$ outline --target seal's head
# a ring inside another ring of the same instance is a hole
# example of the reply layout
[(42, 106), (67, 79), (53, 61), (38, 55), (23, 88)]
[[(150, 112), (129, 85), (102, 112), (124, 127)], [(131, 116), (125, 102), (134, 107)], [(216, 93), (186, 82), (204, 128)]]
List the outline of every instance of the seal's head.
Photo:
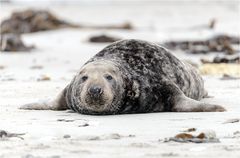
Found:
[(111, 61), (101, 60), (102, 61), (97, 61), (91, 62), (87, 64), (82, 67), (78, 76), (78, 81), (79, 81), (78, 85), (79, 89), (80, 92), (78, 97), (80, 109), (83, 109), (89, 111), (93, 113), (106, 113), (115, 111), (119, 108), (118, 105), (120, 104), (119, 102), (124, 91), (124, 88), (122, 76), (120, 71), (116, 65), (112, 62)]

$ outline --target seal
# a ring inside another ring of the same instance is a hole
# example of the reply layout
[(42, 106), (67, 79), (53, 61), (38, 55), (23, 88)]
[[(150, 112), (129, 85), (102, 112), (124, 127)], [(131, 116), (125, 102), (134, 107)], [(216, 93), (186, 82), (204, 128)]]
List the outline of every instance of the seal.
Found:
[(111, 114), (124, 114), (137, 113), (160, 112), (221, 112), (226, 110), (222, 106), (205, 103), (198, 100), (207, 96), (203, 80), (196, 70), (190, 64), (182, 62), (166, 49), (156, 44), (140, 40), (130, 39), (115, 42), (105, 48), (84, 64), (80, 70), (70, 83), (59, 95), (55, 100), (47, 102), (34, 103), (23, 105), (20, 109), (51, 110), (62, 110), (71, 109), (82, 114), (104, 115)]

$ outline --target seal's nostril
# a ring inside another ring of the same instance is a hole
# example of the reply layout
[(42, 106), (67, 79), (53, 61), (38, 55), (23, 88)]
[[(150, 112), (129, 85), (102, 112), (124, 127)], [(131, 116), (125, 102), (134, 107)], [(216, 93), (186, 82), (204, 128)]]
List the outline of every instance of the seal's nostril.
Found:
[(89, 89), (89, 93), (95, 95), (101, 94), (102, 90), (101, 88), (97, 86), (94, 86)]

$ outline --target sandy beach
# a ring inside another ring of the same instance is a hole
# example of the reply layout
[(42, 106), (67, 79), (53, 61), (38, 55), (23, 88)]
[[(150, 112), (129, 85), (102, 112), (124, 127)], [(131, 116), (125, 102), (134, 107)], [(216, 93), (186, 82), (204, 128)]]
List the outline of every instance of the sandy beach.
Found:
[[(88, 38), (93, 35), (105, 34), (112, 35), (122, 38), (130, 38), (141, 39), (160, 43), (167, 40), (178, 39), (204, 39), (216, 34), (224, 33), (239, 36), (240, 21), (239, 2), (232, 1), (218, 4), (212, 3), (187, 3), (174, 5), (166, 3), (161, 4), (131, 5), (104, 5), (100, 6), (90, 5), (85, 6), (77, 5), (69, 5), (37, 6), (42, 8), (48, 9), (63, 19), (79, 24), (96, 25), (118, 24), (129, 22), (134, 25), (135, 30), (107, 30), (70, 28), (26, 34), (22, 35), (26, 45), (35, 45), (35, 49), (30, 52), (8, 53), (0, 53), (0, 91), (0, 129), (13, 133), (24, 133), (20, 137), (0, 138), (0, 158), (18, 157), (25, 158), (58, 158), (62, 157), (101, 158), (121, 158), (125, 157), (138, 158), (172, 157), (181, 158), (189, 157), (202, 158), (227, 158), (240, 158), (240, 122), (230, 123), (223, 123), (230, 119), (240, 119), (240, 80), (220, 80), (221, 75), (204, 75), (205, 84), (211, 98), (204, 99), (205, 102), (223, 105), (228, 112), (216, 113), (158, 113), (123, 115), (95, 116), (78, 114), (71, 111), (37, 111), (19, 110), (20, 105), (41, 100), (52, 99), (68, 84), (79, 69), (87, 60), (109, 44), (96, 44), (88, 42)], [(165, 138), (172, 137), (190, 128), (196, 128), (196, 134), (206, 131), (214, 131), (221, 142), (215, 143), (194, 143), (164, 142)], [(12, 11), (30, 8), (36, 8), (36, 6), (12, 5), (1, 5), (0, 21), (10, 16)], [(200, 65), (200, 59), (204, 57), (210, 59), (215, 55), (211, 53), (205, 55), (190, 55), (176, 50), (173, 54), (184, 60), (191, 60)], [(213, 17), (217, 21), (215, 30), (205, 28)], [(46, 81), (41, 79), (48, 77)]]

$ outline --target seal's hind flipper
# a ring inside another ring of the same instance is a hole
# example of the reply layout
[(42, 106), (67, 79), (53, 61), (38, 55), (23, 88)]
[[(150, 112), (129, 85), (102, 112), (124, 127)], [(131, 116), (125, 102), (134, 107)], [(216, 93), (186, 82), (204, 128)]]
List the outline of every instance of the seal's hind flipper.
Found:
[(174, 105), (172, 111), (177, 112), (220, 112), (227, 111), (223, 107), (219, 105), (215, 105), (202, 102), (194, 100), (185, 96), (186, 95), (181, 95), (177, 97)]
[(64, 110), (68, 109), (67, 104), (65, 100), (64, 93), (64, 91), (62, 91), (55, 100), (51, 101), (45, 101), (33, 103), (27, 104), (20, 106), (20, 109), (31, 110)]

